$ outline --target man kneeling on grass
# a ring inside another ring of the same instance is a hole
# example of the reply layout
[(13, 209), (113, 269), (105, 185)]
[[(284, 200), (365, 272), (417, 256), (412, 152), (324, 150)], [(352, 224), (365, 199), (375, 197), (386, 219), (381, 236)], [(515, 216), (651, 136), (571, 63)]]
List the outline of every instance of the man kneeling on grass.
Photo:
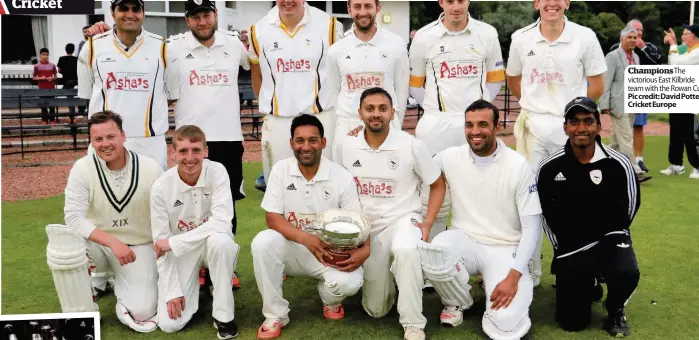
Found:
[(240, 247), (235, 243), (231, 228), (231, 222), (234, 212), (228, 173), (222, 164), (206, 159), (208, 153), (205, 134), (200, 128), (192, 125), (184, 125), (177, 130), (173, 138), (177, 166), (169, 169), (153, 184), (151, 196), (151, 216), (154, 244), (159, 274), (158, 287), (158, 301), (159, 325), (162, 330), (169, 333), (179, 331), (187, 324), (198, 309), (199, 293), (199, 271), (202, 266), (209, 268), (213, 287), (213, 303), (212, 312), (218, 339), (231, 339), (239, 334), (234, 318), (234, 301), (231, 282)]
[[(564, 128), (569, 138), (564, 147), (542, 162), (538, 176), (538, 190), (545, 222), (544, 227), (554, 249), (554, 265), (557, 279), (556, 300), (556, 320), (562, 328), (568, 331), (580, 331), (591, 323), (591, 304), (602, 297), (602, 289), (596, 279), (600, 273), (606, 281), (608, 293), (605, 305), (608, 315), (602, 326), (614, 337), (629, 336), (629, 329), (623, 309), (638, 285), (640, 275), (630, 237), (629, 228), (640, 206), (639, 183), (628, 157), (602, 144), (599, 134), (601, 127), (599, 109), (594, 101), (585, 97), (577, 97), (566, 106)], [(585, 218), (591, 213), (601, 217), (593, 219)]]

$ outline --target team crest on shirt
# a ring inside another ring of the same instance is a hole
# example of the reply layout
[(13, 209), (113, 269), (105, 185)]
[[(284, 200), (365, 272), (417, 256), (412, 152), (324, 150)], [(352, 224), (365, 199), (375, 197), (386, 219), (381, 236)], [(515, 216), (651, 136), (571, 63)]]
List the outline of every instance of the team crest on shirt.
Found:
[(399, 165), (399, 157), (395, 155), (389, 155), (387, 161), (388, 161), (388, 165), (391, 170), (396, 170)]
[(590, 177), (593, 183), (597, 185), (598, 185), (601, 183), (602, 179), (602, 172), (599, 170), (598, 169), (590, 171)]
[(208, 200), (211, 199), (211, 190), (209, 189), (202, 189), (202, 197), (204, 200)]
[(332, 197), (332, 195), (333, 191), (331, 186), (324, 186), (322, 189), (322, 191), (323, 199), (328, 200)]

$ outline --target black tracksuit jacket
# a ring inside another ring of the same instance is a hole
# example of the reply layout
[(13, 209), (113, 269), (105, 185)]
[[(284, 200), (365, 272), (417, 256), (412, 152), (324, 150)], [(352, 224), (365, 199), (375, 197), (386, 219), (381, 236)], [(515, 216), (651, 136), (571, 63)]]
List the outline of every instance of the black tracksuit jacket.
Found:
[(593, 243), (600, 240), (607, 234), (614, 231), (628, 230), (640, 206), (640, 186), (629, 159), (624, 155), (602, 144), (598, 136), (596, 143), (604, 154), (603, 158), (592, 163), (582, 164), (578, 162), (569, 141), (564, 147), (542, 162), (538, 175), (537, 184), (544, 220), (544, 229), (555, 250), (556, 257), (584, 250)]

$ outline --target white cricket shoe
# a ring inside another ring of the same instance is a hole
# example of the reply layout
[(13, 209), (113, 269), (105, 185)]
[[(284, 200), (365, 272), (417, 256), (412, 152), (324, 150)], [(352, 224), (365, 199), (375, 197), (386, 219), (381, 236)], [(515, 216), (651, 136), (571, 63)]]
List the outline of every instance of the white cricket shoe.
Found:
[(685, 171), (684, 166), (672, 165), (670, 165), (667, 169), (661, 170), (660, 173), (666, 175), (670, 176), (673, 175), (680, 175), (684, 174)]
[(155, 331), (158, 327), (157, 322), (157, 314), (145, 321), (134, 320), (128, 311), (121, 303), (117, 301), (116, 306), (116, 315), (119, 320), (124, 324), (128, 326), (135, 331), (143, 333), (147, 333)]
[(459, 326), (463, 321), (463, 309), (458, 306), (445, 306), (440, 315), (440, 320), (441, 324), (450, 326), (455, 327)]
[(423, 329), (413, 326), (408, 326), (404, 327), (404, 340), (425, 340), (426, 338), (425, 334)]
[(699, 168), (694, 168), (692, 172), (689, 177), (691, 179), (699, 179)]

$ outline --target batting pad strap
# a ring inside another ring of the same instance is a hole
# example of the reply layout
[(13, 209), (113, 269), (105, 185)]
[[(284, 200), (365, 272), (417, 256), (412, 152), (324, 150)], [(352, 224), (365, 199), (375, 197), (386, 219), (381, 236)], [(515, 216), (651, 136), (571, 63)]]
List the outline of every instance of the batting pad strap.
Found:
[(448, 247), (436, 245), (430, 243), (420, 242), (418, 248), (421, 258), (421, 262), (424, 275), (430, 282), (442, 299), (442, 302), (446, 305), (459, 306), (465, 309), (469, 308), (473, 305), (473, 301), (469, 293), (471, 287), (468, 283), (470, 276), (466, 270), (459, 256)]

